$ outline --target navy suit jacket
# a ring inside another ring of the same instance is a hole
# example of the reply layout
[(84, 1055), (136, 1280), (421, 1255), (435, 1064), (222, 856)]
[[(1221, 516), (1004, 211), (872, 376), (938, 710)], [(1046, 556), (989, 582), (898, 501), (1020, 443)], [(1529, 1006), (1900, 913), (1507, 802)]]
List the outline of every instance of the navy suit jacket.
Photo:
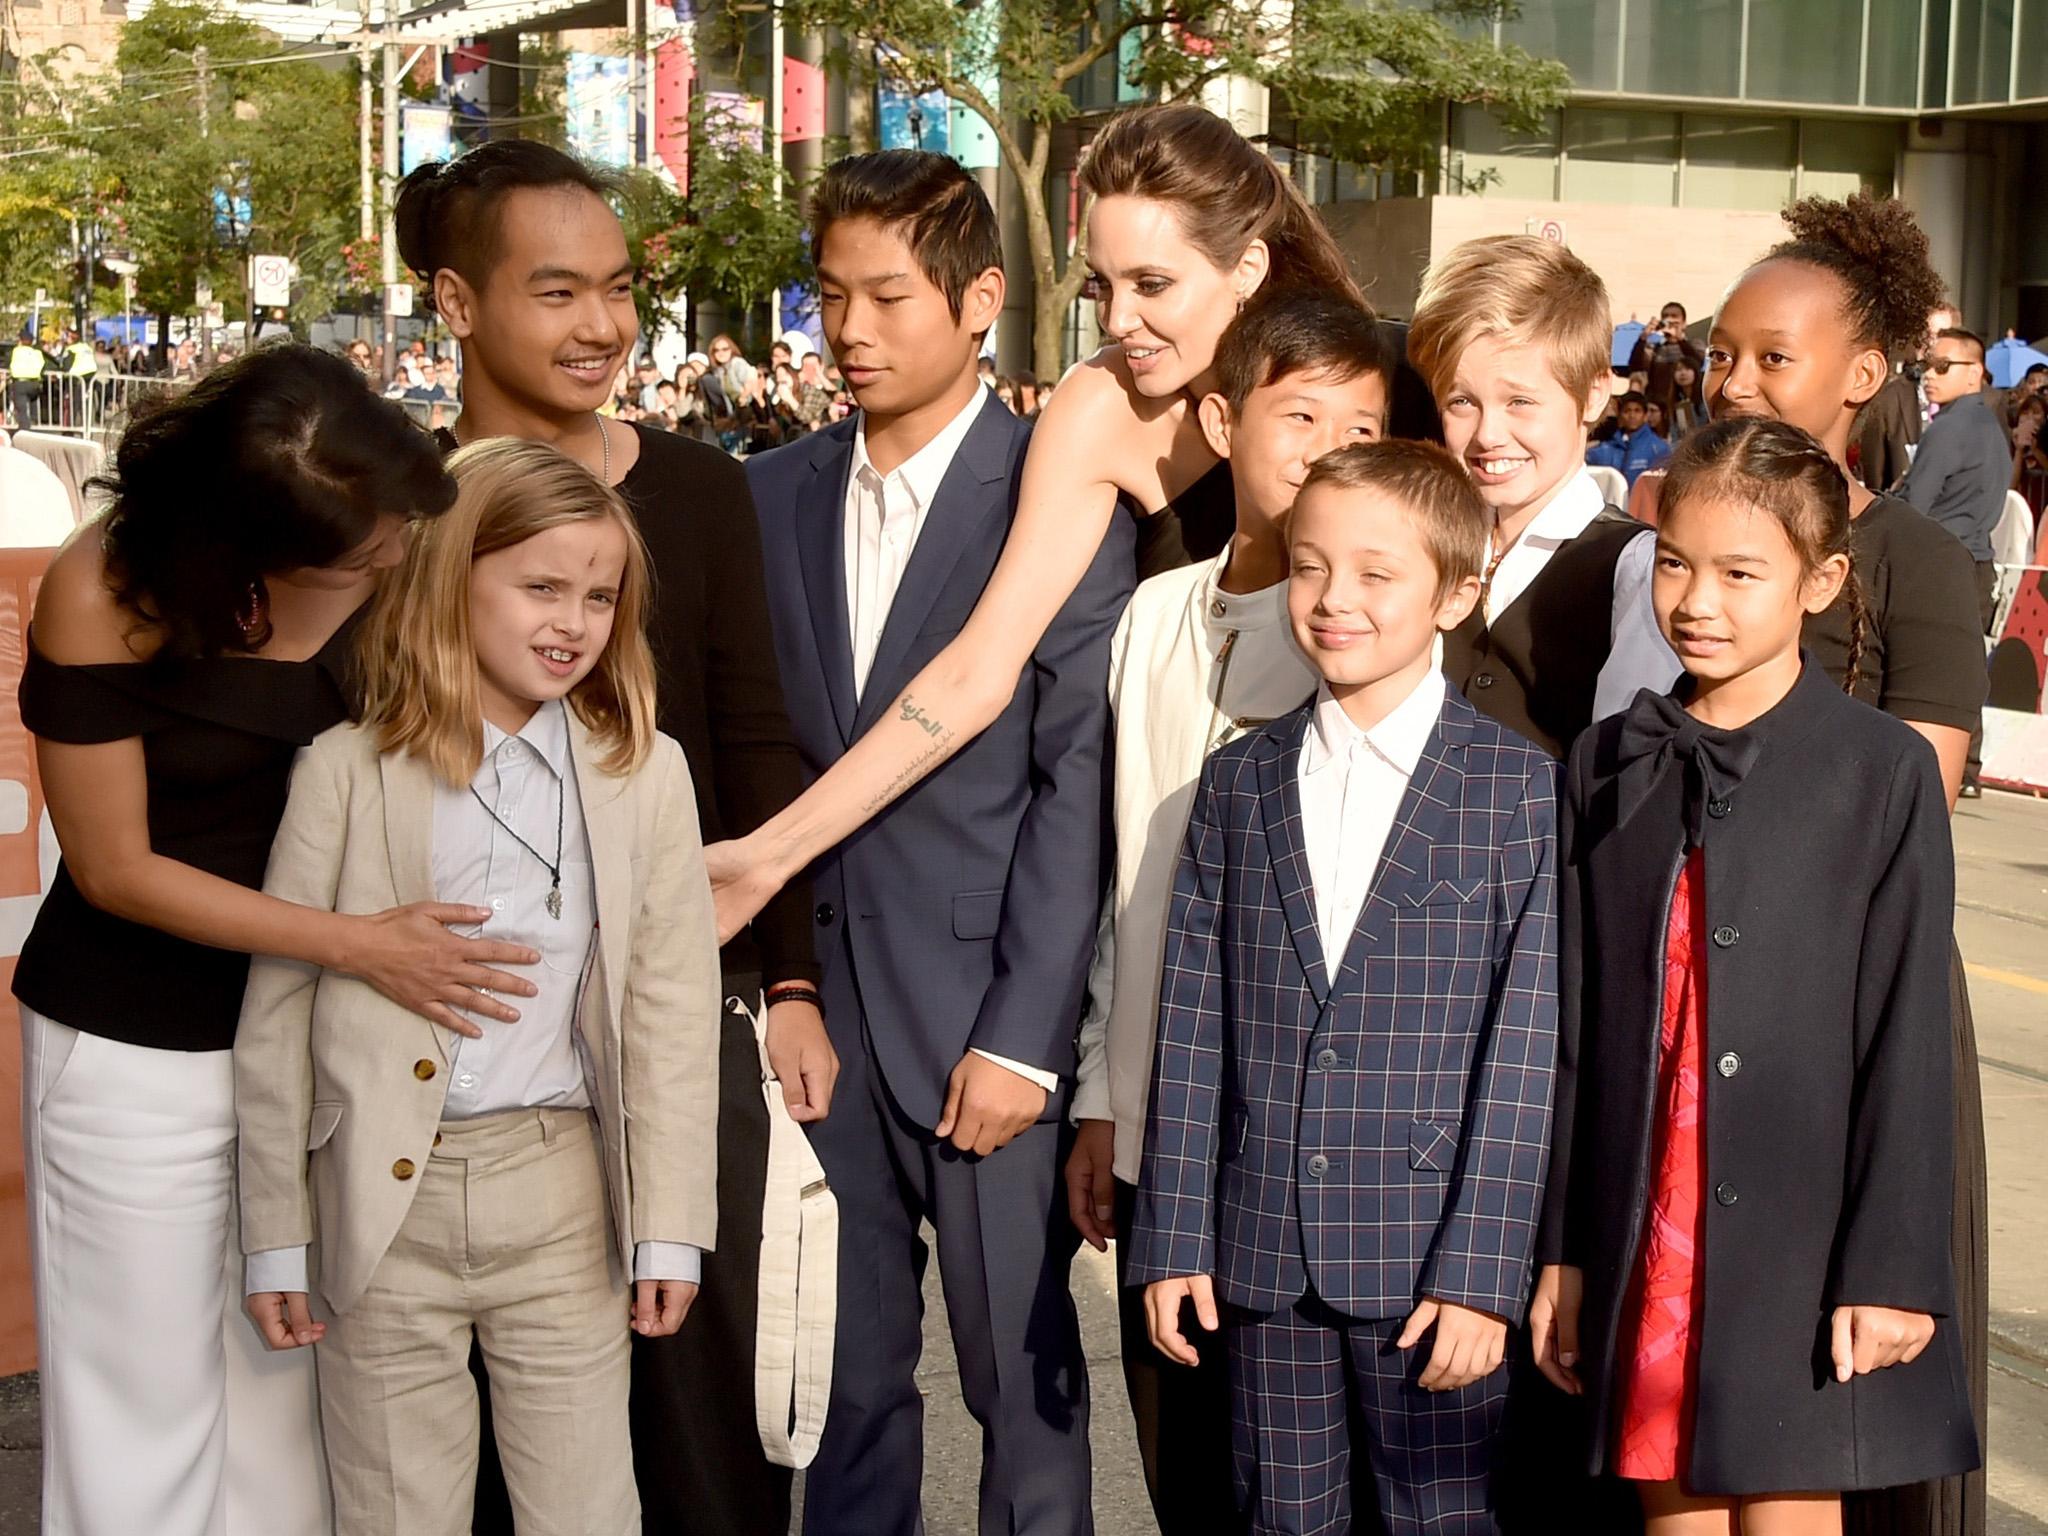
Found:
[[(1082, 582), (1040, 641), (1010, 703), (987, 730), (814, 866), (812, 876), (828, 1029), (841, 1056), (863, 1049), (862, 1022), (887, 1086), (909, 1118), (928, 1128), (939, 1120), (951, 1069), (973, 1047), (1058, 1074), (1068, 1088), (1076, 1068), (1075, 1038), (1106, 870), (1109, 639), (1134, 584), (1134, 528), (1120, 515)], [(958, 633), (980, 598), (1009, 532), (1029, 426), (990, 398), (970, 427), (931, 505), (886, 622), (865, 688), (855, 702), (844, 548), (845, 497), (857, 420), (850, 419), (746, 463), (761, 528), (774, 639), (789, 713), (807, 776), (818, 777), (896, 702), (917, 673)], [(1063, 1112), (1065, 1092), (1049, 1097), (1047, 1118)]]
[(1293, 1304), (1309, 1286), (1332, 1308), (1361, 1320), (1403, 1317), (1426, 1294), (1519, 1321), (1525, 1302), (1548, 1153), (1557, 1035), (1554, 869), (1558, 763), (1476, 711), (1452, 688), (1402, 801), (1348, 947), (1332, 979), (1322, 949), (1302, 830), (1297, 767), (1312, 705), (1218, 750), (1205, 765), (1172, 895), (1152, 1093), (1127, 1283), (1209, 1273), (1227, 1302), (1264, 1313)]

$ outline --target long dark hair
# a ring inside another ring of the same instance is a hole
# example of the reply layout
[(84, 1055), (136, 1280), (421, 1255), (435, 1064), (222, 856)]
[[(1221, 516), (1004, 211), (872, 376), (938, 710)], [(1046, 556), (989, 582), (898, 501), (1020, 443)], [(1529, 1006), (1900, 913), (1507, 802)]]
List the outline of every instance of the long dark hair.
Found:
[(264, 346), (215, 370), (187, 391), (164, 396), (123, 434), (111, 471), (95, 483), (113, 498), (102, 528), (108, 586), (121, 604), (164, 632), (158, 655), (170, 660), (260, 648), (268, 639), (266, 578), (288, 570), (331, 565), (372, 537), (381, 514), (415, 517), (439, 514), (452, 504), (456, 490), (434, 444), (397, 405), (371, 395), (359, 370), (342, 358), (299, 343)]
[(1689, 435), (1672, 456), (1659, 503), (1664, 520), (1687, 498), (1704, 494), (1726, 494), (1767, 511), (1777, 520), (1808, 575), (1837, 554), (1850, 557), (1849, 570), (1837, 602), (1847, 604), (1850, 632), (1844, 689), (1853, 693), (1870, 628), (1870, 614), (1854, 559), (1848, 481), (1826, 447), (1802, 428), (1780, 421), (1748, 415), (1717, 420)]
[(1186, 237), (1221, 271), (1233, 267), (1254, 239), (1264, 240), (1270, 253), (1268, 292), (1313, 287), (1365, 303), (1332, 234), (1281, 168), (1220, 117), (1195, 104), (1184, 102), (1131, 108), (1114, 118), (1089, 145), (1079, 173), (1082, 186), (1093, 196), (1127, 195), (1168, 203), (1177, 208)]

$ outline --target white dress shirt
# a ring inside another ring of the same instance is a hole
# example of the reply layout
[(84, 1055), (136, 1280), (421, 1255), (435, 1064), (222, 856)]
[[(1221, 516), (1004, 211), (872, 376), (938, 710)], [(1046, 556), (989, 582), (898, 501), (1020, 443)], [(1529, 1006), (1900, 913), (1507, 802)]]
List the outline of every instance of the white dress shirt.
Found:
[(922, 447), (886, 475), (877, 471), (868, 456), (864, 412), (857, 417), (852, 461), (847, 484), (844, 525), (845, 566), (855, 695), (861, 697), (893, 603), (931, 506), (963, 440), (989, 398), (988, 390), (978, 388), (965, 408)]
[[(1627, 708), (1641, 688), (1667, 693), (1683, 669), (1658, 628), (1651, 596), (1655, 543), (1654, 532), (1647, 528), (1624, 547), (1615, 567), (1610, 625), (1610, 652), (1597, 678), (1593, 717), (1596, 721)], [(1483, 617), (1488, 627), (1526, 590), (1558, 551), (1578, 536), (1602, 512), (1606, 498), (1590, 475), (1582, 467), (1537, 514), (1502, 560), (1486, 590)], [(1488, 562), (1494, 554), (1489, 540)]]
[(1441, 669), (1431, 668), (1411, 693), (1368, 732), (1356, 726), (1325, 685), (1321, 686), (1299, 758), (1302, 839), (1309, 868), (1327, 979), (1334, 982), (1381, 862), (1387, 840), (1414, 771), (1443, 710), (1448, 685)]
[[(852, 664), (856, 701), (862, 696), (899, 587), (939, 489), (965, 436), (993, 396), (988, 389), (978, 386), (967, 405), (928, 442), (886, 475), (876, 470), (867, 453), (864, 411), (857, 416), (852, 459), (845, 496), (843, 532)], [(1018, 1073), (1050, 1093), (1058, 1091), (1058, 1075), (976, 1048), (974, 1053)]]
[[(597, 924), (591, 855), (571, 750), (565, 703), (544, 703), (516, 736), (484, 721), (484, 754), (471, 784), (458, 789), (437, 782), (433, 809), (432, 874), (437, 901), (490, 908), (493, 917), (479, 927), (453, 929), (464, 937), (488, 937), (537, 949), (542, 962), (529, 973), (540, 989), (536, 998), (520, 1000), (521, 1019), (508, 1025), (467, 1009), (459, 1011), (485, 1031), (480, 1039), (449, 1036), (450, 1074), (442, 1118), (453, 1121), (531, 1108), (589, 1108), (591, 1103), (577, 1021)], [(686, 1243), (640, 1242), (635, 1249), (635, 1279), (699, 1280), (701, 1251)], [(286, 1249), (250, 1256), (249, 1290), (306, 1290), (306, 1250)], [(559, 919), (546, 906), (559, 845), (561, 906)]]
[(1071, 1118), (1115, 1122), (1114, 1172), (1124, 1183), (1137, 1184), (1157, 1024), (1165, 939), (1176, 869), (1203, 762), (1216, 747), (1299, 707), (1316, 688), (1317, 675), (1292, 639), (1285, 581), (1244, 595), (1223, 590), (1230, 550), (1214, 560), (1157, 575), (1137, 587), (1112, 639), (1109, 685), (1115, 732), (1114, 788), (1115, 874), (1103, 906), (1082, 1026)]

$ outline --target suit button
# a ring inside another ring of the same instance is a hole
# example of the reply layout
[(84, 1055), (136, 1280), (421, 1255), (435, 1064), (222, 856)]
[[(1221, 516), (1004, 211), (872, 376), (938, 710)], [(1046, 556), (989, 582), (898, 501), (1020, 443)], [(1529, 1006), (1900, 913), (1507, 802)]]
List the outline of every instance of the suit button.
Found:
[(1310, 1157), (1307, 1164), (1307, 1170), (1311, 1177), (1320, 1179), (1327, 1173), (1329, 1166), (1329, 1160), (1323, 1154), (1315, 1154)]
[(437, 1069), (434, 1063), (428, 1059), (420, 1059), (415, 1062), (413, 1069), (415, 1078), (423, 1082), (430, 1081), (435, 1077)]
[(402, 1181), (411, 1179), (416, 1171), (414, 1163), (410, 1159), (400, 1158), (392, 1164), (392, 1172), (395, 1179)]
[(1718, 1203), (1725, 1207), (1730, 1207), (1736, 1204), (1739, 1198), (1738, 1192), (1732, 1183), (1724, 1181), (1717, 1185), (1715, 1192), (1715, 1197)]
[(1737, 1053), (1730, 1051), (1720, 1056), (1717, 1062), (1717, 1069), (1720, 1075), (1725, 1078), (1733, 1078), (1741, 1068), (1741, 1060)]
[(1739, 940), (1739, 931), (1735, 926), (1725, 924), (1715, 928), (1712, 934), (1713, 943), (1718, 947), (1726, 949), (1734, 946)]
[(1729, 813), (1731, 808), (1730, 802), (1726, 798), (1716, 797), (1709, 800), (1707, 807), (1707, 811), (1710, 817), (1718, 819), (1726, 817)]
[(1336, 1067), (1338, 1063), (1338, 1054), (1332, 1049), (1325, 1049), (1316, 1056), (1316, 1065), (1319, 1069), (1327, 1071)]
[(818, 904), (815, 913), (816, 923), (821, 926), (830, 926), (836, 918), (836, 910), (830, 902)]
[(1475, 675), (1473, 679), (1474, 686), (1480, 688), (1491, 688), (1496, 681), (1492, 673), (1482, 672)]

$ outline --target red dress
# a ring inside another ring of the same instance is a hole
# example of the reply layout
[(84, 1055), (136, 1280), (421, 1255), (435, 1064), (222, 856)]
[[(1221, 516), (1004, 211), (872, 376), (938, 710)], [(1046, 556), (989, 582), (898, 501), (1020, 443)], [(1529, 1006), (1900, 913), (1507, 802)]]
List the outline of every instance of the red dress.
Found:
[(1697, 1307), (1705, 1167), (1701, 1138), (1706, 1046), (1706, 925), (1702, 852), (1696, 848), (1688, 857), (1675, 888), (1667, 930), (1654, 1152), (1656, 1166), (1643, 1245), (1632, 1287), (1633, 1327), (1625, 1316), (1623, 1337), (1634, 1345), (1622, 1358), (1623, 1390), (1615, 1469), (1622, 1478), (1662, 1482), (1677, 1478), (1695, 1384), (1692, 1326)]

